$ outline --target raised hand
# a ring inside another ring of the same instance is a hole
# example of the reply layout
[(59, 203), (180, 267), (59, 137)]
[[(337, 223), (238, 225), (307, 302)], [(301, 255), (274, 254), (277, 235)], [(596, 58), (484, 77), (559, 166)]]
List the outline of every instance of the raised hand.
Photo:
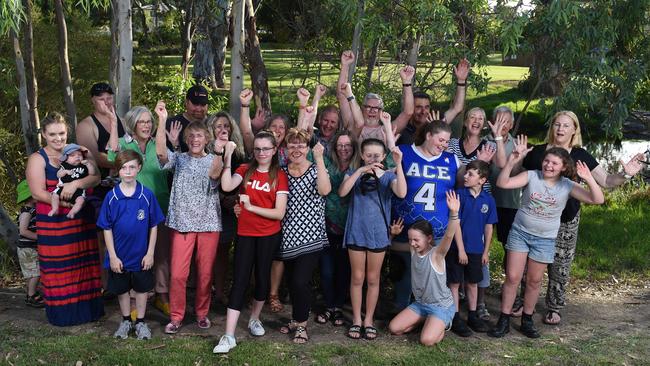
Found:
[[(223, 151), (224, 148), (227, 143), (229, 142), (231, 142), (226, 139), (224, 139), (216, 138), (213, 143), (214, 151), (214, 152), (218, 152), (216, 153)], [(226, 133), (228, 132), (226, 131), (225, 131)]]
[(532, 147), (528, 148), (528, 143), (526, 135), (518, 135), (514, 143), (514, 148), (509, 159), (515, 162), (522, 160), (527, 154), (529, 152), (533, 149)]
[(315, 160), (322, 160), (324, 155), (324, 146), (319, 142), (312, 148), (312, 152), (314, 159)]
[(264, 121), (266, 118), (266, 110), (260, 106), (257, 107), (255, 116), (251, 121), (252, 126), (264, 126)]
[(392, 157), (396, 165), (400, 165), (402, 160), (403, 154), (401, 151), (398, 147), (394, 147), (391, 151)]
[(159, 100), (156, 105), (154, 109), (155, 112), (159, 120), (159, 125), (162, 124), (163, 126), (166, 121), (168, 117), (168, 113), (166, 109), (166, 105), (164, 101), (163, 100)]
[(320, 84), (318, 84), (315, 90), (315, 98), (319, 98), (319, 99), (327, 93), (327, 88), (325, 85)]
[(305, 106), (309, 103), (308, 102), (310, 96), (310, 92), (306, 89), (302, 87), (297, 90), (297, 95), (299, 102), (301, 106)]
[(343, 52), (341, 56), (341, 64), (344, 66), (348, 66), (354, 62), (355, 58), (354, 54), (351, 50), (347, 50)]
[(395, 236), (399, 235), (402, 231), (404, 227), (404, 221), (402, 217), (400, 217), (395, 220), (394, 220), (390, 226), (390, 234), (391, 236)]
[(493, 124), (489, 119), (487, 122), (489, 127), (490, 127), (492, 134), (494, 138), (501, 136), (501, 132), (504, 126), (507, 122), (507, 118), (504, 113), (501, 113), (497, 115), (496, 120)]
[(173, 121), (170, 126), (170, 131), (166, 131), (166, 133), (168, 140), (173, 144), (171, 145), (178, 146), (179, 136), (182, 129), (182, 125), (180, 121)]
[(415, 73), (415, 70), (412, 66), (408, 65), (406, 66), (400, 70), (400, 76), (401, 78), (403, 83), (406, 84), (411, 83), (412, 80)]
[(234, 141), (229, 141), (225, 144), (224, 149), (224, 157), (229, 156), (231, 156), (235, 150), (237, 146)]
[(384, 111), (382, 113), (381, 111), (380, 118), (381, 122), (385, 125), (389, 125), (391, 122), (391, 116), (388, 112)]
[(477, 154), (477, 159), (485, 162), (489, 163), (496, 152), (496, 148), (493, 145), (489, 144), (484, 144)]
[(250, 103), (254, 95), (251, 89), (245, 89), (240, 92), (240, 101), (241, 105), (250, 105)]
[(462, 58), (457, 65), (453, 67), (454, 74), (456, 77), (456, 81), (459, 83), (464, 83), (466, 80), (468, 76), (471, 66), (469, 62), (466, 58)]
[(446, 200), (447, 206), (450, 212), (450, 214), (458, 214), (460, 207), (460, 201), (455, 191), (453, 190), (449, 190), (447, 191), (446, 192)]
[(576, 171), (578, 176), (585, 181), (589, 179), (593, 179), (593, 177), (590, 170), (586, 164), (579, 160), (576, 163)]
[(427, 123), (430, 123), (434, 121), (435, 120), (440, 120), (440, 112), (436, 110), (431, 110), (428, 115), (427, 118)]
[(623, 167), (624, 173), (628, 175), (633, 176), (637, 174), (641, 170), (643, 165), (642, 162), (645, 162), (645, 156), (643, 153), (639, 153), (634, 156), (625, 164), (621, 159), (620, 163)]

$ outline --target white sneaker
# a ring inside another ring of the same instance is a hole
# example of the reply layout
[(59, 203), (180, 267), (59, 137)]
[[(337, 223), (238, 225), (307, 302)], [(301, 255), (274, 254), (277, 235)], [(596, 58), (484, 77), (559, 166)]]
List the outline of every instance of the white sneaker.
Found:
[(214, 347), (213, 352), (218, 354), (223, 353), (227, 353), (236, 346), (236, 341), (234, 337), (229, 335), (223, 335), (220, 339), (219, 343)]
[(260, 320), (258, 319), (250, 319), (248, 324), (248, 328), (252, 336), (264, 336), (265, 334), (265, 330)]

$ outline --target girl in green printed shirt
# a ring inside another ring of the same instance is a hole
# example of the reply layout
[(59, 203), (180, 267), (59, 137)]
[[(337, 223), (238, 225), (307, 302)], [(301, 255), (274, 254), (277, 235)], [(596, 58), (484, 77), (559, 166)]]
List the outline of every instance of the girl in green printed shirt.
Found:
[(332, 139), (330, 149), (331, 157), (325, 160), (332, 187), (332, 191), (326, 196), (326, 229), (330, 246), (323, 251), (320, 261), (320, 281), (326, 305), (325, 310), (317, 315), (316, 320), (319, 324), (324, 324), (331, 320), (335, 327), (344, 325), (344, 319), (342, 309), (349, 291), (350, 267), (347, 250), (342, 247), (343, 236), (347, 217), (349, 201), (348, 197), (338, 197), (338, 189), (345, 176), (345, 171), (358, 168), (358, 155), (356, 138), (348, 131), (340, 131)]
[[(156, 153), (156, 147), (154, 135), (156, 124), (151, 112), (146, 106), (135, 106), (125, 115), (124, 122), (126, 133), (123, 137), (118, 138), (117, 119), (114, 112), (111, 122), (110, 136), (108, 144), (108, 160), (113, 162), (120, 150), (132, 150), (137, 152), (142, 156), (143, 166), (137, 177), (137, 181), (152, 191), (156, 197), (165, 216), (167, 215), (170, 195), (168, 184), (168, 171), (161, 169)], [(157, 296), (153, 305), (166, 315), (170, 316), (169, 303), (169, 235), (166, 227), (163, 223), (158, 226), (158, 234), (154, 257), (154, 267), (156, 280), (155, 289)], [(168, 136), (172, 143), (176, 146), (178, 138), (178, 130), (173, 130)]]

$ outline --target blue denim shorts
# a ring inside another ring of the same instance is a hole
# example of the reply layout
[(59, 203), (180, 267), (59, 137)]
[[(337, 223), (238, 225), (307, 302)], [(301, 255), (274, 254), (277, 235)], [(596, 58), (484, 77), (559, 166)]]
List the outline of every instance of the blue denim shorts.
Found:
[(426, 317), (433, 316), (443, 321), (447, 329), (450, 326), (456, 311), (455, 305), (453, 303), (447, 308), (435, 305), (429, 304), (425, 304), (415, 301), (407, 307), (417, 314), (422, 317)]
[(528, 253), (528, 257), (540, 263), (544, 263), (549, 264), (554, 262), (556, 238), (543, 238), (526, 232), (513, 226), (510, 231), (505, 249), (511, 251)]

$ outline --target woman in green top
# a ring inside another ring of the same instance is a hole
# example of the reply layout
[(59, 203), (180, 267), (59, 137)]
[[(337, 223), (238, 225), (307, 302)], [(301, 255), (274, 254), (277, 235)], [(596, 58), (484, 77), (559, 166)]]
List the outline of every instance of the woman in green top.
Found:
[(342, 247), (343, 238), (347, 217), (349, 201), (349, 197), (339, 197), (338, 188), (342, 182), (346, 172), (350, 169), (358, 169), (358, 162), (357, 141), (349, 131), (338, 131), (331, 140), (330, 152), (331, 156), (325, 160), (332, 187), (332, 191), (326, 196), (326, 228), (328, 239), (330, 245), (323, 251), (320, 261), (320, 281), (325, 301), (326, 309), (315, 318), (317, 322), (323, 324), (331, 320), (334, 326), (344, 326), (344, 318), (342, 312), (342, 308), (349, 292), (350, 268), (347, 250)]
[[(111, 128), (108, 146), (108, 161), (114, 161), (119, 151), (126, 150), (132, 150), (137, 152), (142, 156), (143, 166), (137, 177), (137, 181), (152, 191), (156, 197), (163, 212), (166, 216), (168, 208), (170, 194), (169, 189), (167, 171), (161, 169), (156, 153), (155, 135), (156, 123), (149, 109), (143, 106), (135, 106), (124, 116), (124, 123), (127, 133), (122, 137), (118, 138), (116, 118), (111, 121)], [(154, 265), (156, 281), (155, 288), (157, 296), (154, 302), (154, 306), (169, 317), (169, 254), (170, 250), (169, 237), (166, 226), (162, 223), (158, 227), (158, 236), (155, 249)], [(177, 130), (172, 129), (169, 138), (175, 146), (178, 139)]]

